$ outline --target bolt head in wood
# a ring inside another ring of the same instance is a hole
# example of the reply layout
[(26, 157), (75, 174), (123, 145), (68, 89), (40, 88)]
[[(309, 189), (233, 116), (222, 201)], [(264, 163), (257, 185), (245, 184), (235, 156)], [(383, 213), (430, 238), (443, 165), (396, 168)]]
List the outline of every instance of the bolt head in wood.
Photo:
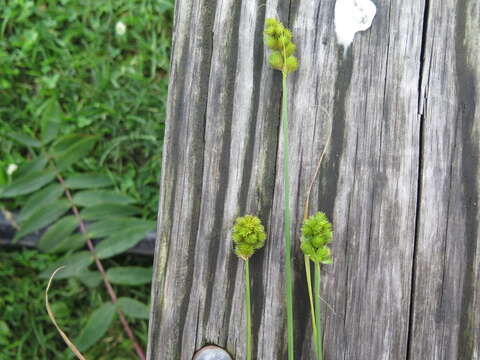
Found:
[(197, 352), (194, 356), (192, 360), (232, 360), (231, 356), (223, 349), (219, 347), (210, 345), (204, 347)]

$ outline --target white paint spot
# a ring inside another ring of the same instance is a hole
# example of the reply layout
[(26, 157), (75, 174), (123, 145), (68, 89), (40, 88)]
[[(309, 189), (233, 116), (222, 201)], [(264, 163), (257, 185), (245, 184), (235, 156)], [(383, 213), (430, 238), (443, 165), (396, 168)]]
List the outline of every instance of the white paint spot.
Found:
[(371, 25), (376, 13), (376, 6), (371, 0), (337, 0), (335, 6), (335, 29), (338, 43), (344, 47), (344, 55), (348, 48), (353, 41), (354, 37), (357, 32), (367, 30)]

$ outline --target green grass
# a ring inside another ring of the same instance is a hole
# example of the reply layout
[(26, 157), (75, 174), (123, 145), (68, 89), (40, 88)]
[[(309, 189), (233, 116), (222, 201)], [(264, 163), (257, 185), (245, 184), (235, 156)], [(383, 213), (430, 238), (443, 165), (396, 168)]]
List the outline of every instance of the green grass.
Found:
[[(48, 280), (39, 278), (39, 274), (54, 261), (58, 259), (57, 255), (45, 254), (30, 250), (7, 251), (3, 249), (0, 253), (0, 359), (5, 360), (23, 359), (34, 360), (61, 360), (70, 358), (64, 344), (47, 315), (44, 302), (44, 292)], [(75, 338), (88, 320), (88, 315), (109, 299), (101, 284), (92, 290), (76, 279), (72, 278), (67, 280), (58, 280), (53, 283), (49, 296), (52, 307), (60, 325), (71, 338)], [(136, 359), (131, 343), (126, 337), (118, 319), (112, 326), (105, 337), (85, 353), (86, 358), (100, 360)], [(148, 304), (150, 295), (150, 284), (138, 286), (115, 286), (119, 296), (127, 296)], [(151, 266), (152, 258), (125, 255), (106, 262), (107, 267), (123, 265)], [(140, 344), (145, 348), (147, 337), (147, 320), (129, 320)]]
[[(11, 131), (39, 134), (43, 119), (55, 117), (62, 121), (61, 134), (79, 133), (96, 133), (103, 138), (92, 156), (82, 160), (78, 165), (86, 171), (108, 170), (116, 179), (117, 187), (145, 204), (145, 213), (153, 219), (156, 215), (158, 184), (163, 136), (173, 12), (173, 0), (108, 0), (104, 1), (86, 0), (0, 0), (0, 186), (9, 181), (6, 170), (9, 163), (21, 164), (31, 157), (29, 150), (9, 139), (6, 134)], [(117, 35), (115, 28), (118, 21), (125, 23), (126, 31), (124, 35)], [(8, 206), (14, 208), (22, 204), (14, 203)]]

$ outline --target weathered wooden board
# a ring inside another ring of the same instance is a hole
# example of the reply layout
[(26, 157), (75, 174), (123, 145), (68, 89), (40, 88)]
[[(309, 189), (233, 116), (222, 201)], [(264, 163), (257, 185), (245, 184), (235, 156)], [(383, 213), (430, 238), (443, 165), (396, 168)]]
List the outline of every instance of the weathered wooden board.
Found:
[(265, 223), (268, 234), (267, 247), (252, 258), (254, 358), (260, 359), (286, 359), (286, 331), (283, 265), (283, 152), (280, 123), (280, 74), (267, 67), (262, 31), (265, 17), (276, 16), (292, 28), (300, 62), (299, 71), (289, 78), (290, 156), (291, 206), (294, 238), (296, 359), (311, 359), (313, 354), (303, 263), (298, 240), (306, 191), (330, 132), (332, 137), (311, 204), (311, 211), (324, 210), (334, 220), (334, 265), (323, 267), (322, 292), (336, 313), (323, 309), (326, 359), (478, 359), (479, 345), (478, 285), (477, 176), (479, 110), (475, 110), (480, 73), (478, 34), (479, 9), (474, 0), (434, 2), (414, 0), (377, 1), (378, 12), (371, 29), (358, 35), (345, 57), (336, 43), (333, 24), (334, 1), (264, 2), (249, 0), (177, 0), (165, 143), (148, 354), (149, 359), (191, 359), (193, 353), (207, 343), (223, 346), (237, 359), (244, 359), (243, 267), (232, 252), (230, 231), (235, 218), (246, 213), (258, 214)]
[(417, 219), (418, 234), (415, 255), (415, 273), (412, 297), (411, 341), (409, 359), (449, 359), (480, 360), (480, 254), (478, 198), (479, 183), (480, 107), (480, 44), (480, 4), (475, 0), (447, 0), (440, 3), (431, 1), (426, 11), (424, 57), (422, 69), (421, 102), (422, 127), (420, 197)]

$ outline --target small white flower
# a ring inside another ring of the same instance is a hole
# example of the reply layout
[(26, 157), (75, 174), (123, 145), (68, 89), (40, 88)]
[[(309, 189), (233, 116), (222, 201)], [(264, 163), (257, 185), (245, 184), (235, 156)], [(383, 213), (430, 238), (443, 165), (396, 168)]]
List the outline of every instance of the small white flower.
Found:
[(117, 35), (121, 36), (125, 34), (126, 30), (126, 25), (122, 22), (120, 21), (116, 23), (115, 30)]
[(8, 171), (6, 171), (9, 176), (13, 174), (18, 168), (18, 166), (16, 164), (12, 163), (8, 165), (7, 170)]

